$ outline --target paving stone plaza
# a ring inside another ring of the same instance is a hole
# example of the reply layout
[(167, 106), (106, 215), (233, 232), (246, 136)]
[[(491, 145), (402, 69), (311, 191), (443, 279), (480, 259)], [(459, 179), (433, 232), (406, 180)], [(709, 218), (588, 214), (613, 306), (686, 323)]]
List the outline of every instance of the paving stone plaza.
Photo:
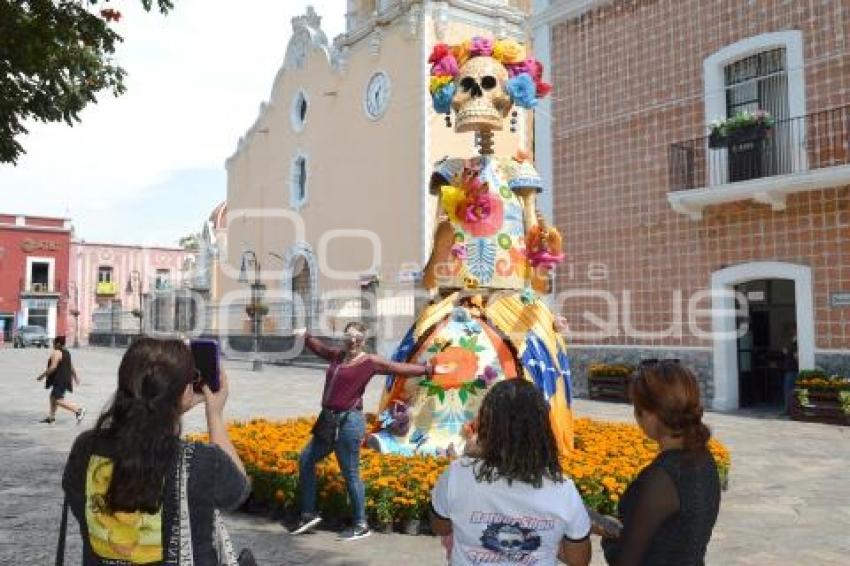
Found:
[[(779, 420), (767, 415), (709, 413), (706, 419), (719, 439), (732, 451), (730, 486), (723, 496), (720, 515), (709, 549), (707, 564), (727, 565), (845, 564), (850, 551), (850, 432), (849, 428)], [(71, 350), (82, 384), (72, 398), (90, 409), (85, 421), (78, 427), (69, 413), (61, 412), (53, 426), (38, 423), (47, 410), (47, 393), (35, 379), (49, 355), (47, 349), (0, 350), (0, 457), (4, 467), (0, 483), (0, 565), (52, 565), (62, 503), (60, 480), (65, 459), (75, 435), (92, 424), (113, 390), (121, 350), (93, 349)], [(442, 548), (434, 537), (374, 534), (369, 539), (340, 544), (329, 530), (291, 539), (282, 527), (266, 518), (237, 512), (227, 519), (236, 546), (251, 546), (261, 565), (319, 564), (385, 565), (444, 564)], [(321, 390), (321, 371), (268, 366), (260, 373), (251, 372), (247, 363), (226, 363), (231, 381), (231, 395), (227, 411), (230, 419), (258, 417), (283, 418), (315, 412)], [(629, 406), (577, 400), (574, 407), (579, 416), (628, 421), (632, 418)], [(80, 544), (76, 521), (70, 520), (67, 564), (79, 564)], [(185, 431), (198, 431), (203, 424), (203, 412), (197, 409), (185, 419)], [(380, 391), (381, 380), (375, 379), (367, 392), (366, 407), (374, 407)], [(605, 564), (596, 542), (593, 564)]]

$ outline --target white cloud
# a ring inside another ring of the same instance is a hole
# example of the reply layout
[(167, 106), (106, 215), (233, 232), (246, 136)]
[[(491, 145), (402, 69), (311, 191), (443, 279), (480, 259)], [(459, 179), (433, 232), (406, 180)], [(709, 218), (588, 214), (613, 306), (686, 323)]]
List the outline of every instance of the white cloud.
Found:
[[(291, 18), (302, 13), (310, 3), (323, 18), (322, 27), (330, 39), (344, 30), (344, 0), (176, 0), (176, 9), (165, 18), (157, 12), (143, 13), (137, 0), (127, 0), (118, 5), (124, 16), (117, 29), (125, 39), (116, 56), (128, 73), (126, 94), (116, 99), (108, 95), (82, 113), (82, 123), (71, 128), (63, 124), (33, 124), (23, 142), (27, 152), (16, 167), (0, 165), (0, 211), (48, 214), (80, 213), (93, 226), (77, 225), (78, 231), (84, 236), (88, 228), (97, 233), (121, 235), (121, 226), (110, 226), (110, 211), (137, 205), (148, 195), (158, 195), (152, 188), (166, 182), (182, 171), (222, 169), (240, 137), (255, 120), (259, 104), (269, 97), (273, 79), (281, 64), (291, 31)], [(209, 210), (185, 211), (201, 221)], [(225, 192), (223, 187), (211, 187), (211, 191)]]

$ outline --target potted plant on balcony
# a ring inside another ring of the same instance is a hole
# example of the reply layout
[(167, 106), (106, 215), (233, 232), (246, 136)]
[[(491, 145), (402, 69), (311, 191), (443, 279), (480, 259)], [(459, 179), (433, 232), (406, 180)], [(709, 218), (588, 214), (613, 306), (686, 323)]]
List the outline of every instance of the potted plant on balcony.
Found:
[(626, 364), (609, 364), (601, 362), (593, 362), (588, 369), (588, 390), (590, 399), (625, 402), (629, 401), (628, 389), (631, 377), (636, 368)]
[(710, 125), (710, 132), (708, 142), (710, 148), (715, 149), (740, 144), (758, 141), (765, 139), (774, 126), (775, 121), (771, 114), (760, 109), (754, 112), (745, 111), (723, 120), (714, 120)]
[(133, 317), (138, 318), (142, 318), (143, 314), (141, 310), (137, 308), (133, 309), (132, 309), (131, 313)]

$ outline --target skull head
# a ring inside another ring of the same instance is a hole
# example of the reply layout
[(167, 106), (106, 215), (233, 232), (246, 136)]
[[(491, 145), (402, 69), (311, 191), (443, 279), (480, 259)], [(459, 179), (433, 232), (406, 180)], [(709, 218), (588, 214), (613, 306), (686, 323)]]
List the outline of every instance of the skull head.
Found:
[(487, 56), (478, 56), (470, 59), (459, 69), (459, 73), (455, 80), (456, 86), (456, 93), (452, 102), (452, 106), (456, 113), (456, 126), (455, 131), (459, 133), (483, 130), (497, 131), (502, 129), (503, 121), (507, 116), (512, 106), (512, 102), (505, 89), (508, 78), (507, 70), (498, 60)]

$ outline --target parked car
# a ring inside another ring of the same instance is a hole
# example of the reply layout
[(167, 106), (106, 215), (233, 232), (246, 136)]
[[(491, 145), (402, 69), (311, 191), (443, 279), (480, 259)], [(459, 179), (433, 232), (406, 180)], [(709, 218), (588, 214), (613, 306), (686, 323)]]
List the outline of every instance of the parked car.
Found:
[(14, 348), (24, 348), (30, 346), (46, 348), (50, 346), (50, 341), (45, 329), (39, 326), (30, 325), (21, 327), (15, 335), (13, 341)]

